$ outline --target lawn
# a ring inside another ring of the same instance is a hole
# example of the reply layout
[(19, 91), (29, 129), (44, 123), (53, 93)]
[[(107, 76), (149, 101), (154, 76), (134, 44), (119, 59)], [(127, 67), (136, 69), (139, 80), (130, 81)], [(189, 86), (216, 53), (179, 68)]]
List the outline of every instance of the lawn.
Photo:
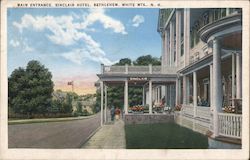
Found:
[(126, 148), (129, 149), (207, 149), (208, 147), (208, 140), (206, 136), (199, 133), (193, 132), (192, 130), (182, 127), (177, 124), (173, 123), (164, 123), (160, 124), (143, 124), (125, 125), (126, 143)]

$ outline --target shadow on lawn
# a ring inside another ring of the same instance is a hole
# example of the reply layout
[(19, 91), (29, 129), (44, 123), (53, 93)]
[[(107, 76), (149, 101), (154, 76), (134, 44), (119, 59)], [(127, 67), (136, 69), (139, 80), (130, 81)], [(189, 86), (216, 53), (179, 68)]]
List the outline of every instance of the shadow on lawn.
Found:
[(162, 123), (158, 124), (143, 124), (125, 125), (126, 143), (126, 148), (129, 149), (207, 149), (208, 147), (208, 139), (206, 136), (186, 128), (182, 127), (177, 124), (173, 123)]

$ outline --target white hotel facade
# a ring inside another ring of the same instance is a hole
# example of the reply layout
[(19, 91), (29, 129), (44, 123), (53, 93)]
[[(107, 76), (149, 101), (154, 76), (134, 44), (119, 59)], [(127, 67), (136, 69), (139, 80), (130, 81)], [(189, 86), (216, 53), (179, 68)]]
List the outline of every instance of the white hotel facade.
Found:
[[(154, 112), (154, 107), (165, 101), (164, 105), (173, 108), (177, 106), (182, 110), (174, 112), (174, 118), (177, 123), (201, 133), (206, 134), (214, 140), (229, 142), (240, 145), (242, 134), (242, 30), (242, 9), (228, 8), (213, 9), (207, 8), (202, 9), (194, 8), (192, 9), (186, 8), (184, 9), (159, 9), (158, 30), (162, 39), (162, 51), (161, 66), (106, 66), (102, 65), (101, 74), (98, 74), (101, 84), (101, 105), (104, 106), (104, 111), (107, 107), (107, 99), (106, 88), (110, 85), (122, 84), (124, 87), (124, 105), (125, 115), (131, 115), (128, 111), (128, 86), (137, 84), (143, 86), (143, 96), (142, 105), (148, 104), (149, 108), (149, 115), (158, 115), (163, 113)], [(105, 115), (101, 118), (105, 120)], [(212, 144), (217, 142), (211, 141)]]

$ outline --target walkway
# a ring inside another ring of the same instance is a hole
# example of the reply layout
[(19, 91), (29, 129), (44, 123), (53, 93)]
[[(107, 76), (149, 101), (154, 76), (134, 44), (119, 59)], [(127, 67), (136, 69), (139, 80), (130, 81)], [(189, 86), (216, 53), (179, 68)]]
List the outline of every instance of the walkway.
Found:
[(123, 120), (119, 120), (114, 123), (103, 125), (103, 127), (92, 137), (90, 139), (82, 148), (89, 149), (125, 149), (126, 147), (125, 132), (124, 128), (124, 124)]

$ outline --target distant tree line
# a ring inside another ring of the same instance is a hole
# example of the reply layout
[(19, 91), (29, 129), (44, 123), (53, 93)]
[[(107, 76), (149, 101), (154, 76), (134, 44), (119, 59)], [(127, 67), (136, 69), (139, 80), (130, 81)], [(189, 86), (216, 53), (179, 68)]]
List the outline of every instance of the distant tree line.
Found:
[[(124, 102), (124, 87), (120, 86), (109, 86), (107, 91), (108, 93), (108, 102), (109, 106), (107, 107), (111, 107), (112, 105), (115, 107), (123, 108)], [(133, 61), (129, 58), (124, 58), (119, 60), (121, 61), (113, 65), (126, 65), (126, 64), (130, 65), (141, 66), (145, 66), (150, 64), (155, 65), (161, 65), (161, 61), (159, 58), (153, 57), (150, 55), (144, 55), (146, 56), (142, 56), (138, 57), (135, 61)], [(129, 102), (129, 106), (137, 105), (142, 104), (142, 87), (140, 86), (129, 86), (128, 95)], [(97, 90), (96, 110), (99, 111), (100, 109), (100, 90)]]

